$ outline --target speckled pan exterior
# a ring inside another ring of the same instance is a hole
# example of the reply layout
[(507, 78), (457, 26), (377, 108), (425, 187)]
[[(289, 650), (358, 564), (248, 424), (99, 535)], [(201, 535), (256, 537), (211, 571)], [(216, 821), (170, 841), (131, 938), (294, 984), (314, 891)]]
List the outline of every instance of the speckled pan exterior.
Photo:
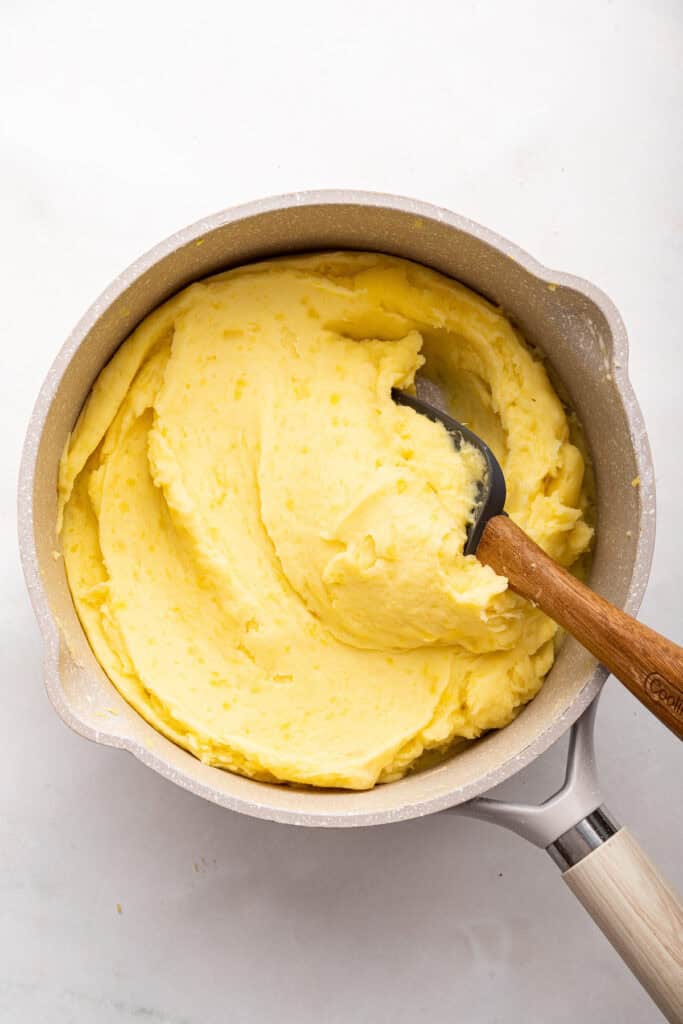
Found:
[(190, 282), (235, 265), (286, 253), (328, 249), (379, 250), (423, 263), (457, 279), (501, 305), (553, 367), (584, 424), (595, 466), (598, 491), (598, 531), (590, 585), (610, 600), (635, 614), (647, 581), (654, 541), (655, 511), (653, 467), (643, 421), (627, 375), (627, 339), (623, 324), (612, 302), (591, 283), (544, 268), (517, 247), (465, 218), (421, 202), (387, 195), (347, 191), (326, 191), (285, 195), (222, 211), (175, 234), (133, 264), (106, 289), (77, 325), (56, 358), (41, 389), (27, 432), (19, 480), (19, 541), (25, 577), (44, 641), (46, 689), (57, 712), (72, 729), (91, 740), (126, 750), (171, 781), (222, 806), (254, 816), (305, 826), (360, 826), (417, 817), (465, 802), (508, 778), (546, 750), (579, 716), (599, 691), (607, 674), (575, 640), (565, 642), (541, 692), (506, 729), (489, 735), (438, 766), (368, 792), (315, 791), (260, 783), (206, 766), (156, 732), (125, 703), (96, 662), (74, 611), (55, 534), (57, 467), (67, 436), (99, 371), (134, 327), (155, 307)]

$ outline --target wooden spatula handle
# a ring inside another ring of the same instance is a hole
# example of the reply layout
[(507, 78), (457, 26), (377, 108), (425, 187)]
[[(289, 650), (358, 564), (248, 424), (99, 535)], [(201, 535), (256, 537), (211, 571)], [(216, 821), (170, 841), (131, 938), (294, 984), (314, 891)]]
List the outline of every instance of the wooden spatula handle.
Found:
[(511, 589), (534, 603), (581, 642), (592, 653), (655, 715), (679, 737), (683, 739), (683, 649), (612, 605), (579, 581), (550, 558), (508, 517), (500, 515), (489, 519), (476, 551), (477, 558), (508, 579)]

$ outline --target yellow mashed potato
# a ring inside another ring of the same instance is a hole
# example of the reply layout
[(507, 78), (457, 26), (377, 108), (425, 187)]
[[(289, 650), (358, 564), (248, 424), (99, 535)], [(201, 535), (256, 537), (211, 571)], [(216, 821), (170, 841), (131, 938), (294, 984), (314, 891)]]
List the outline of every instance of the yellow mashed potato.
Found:
[(360, 789), (402, 776), (423, 752), (506, 725), (537, 692), (554, 659), (555, 624), (506, 588), (506, 580), (462, 552), (482, 462), (473, 447), (456, 452), (444, 429), (391, 400), (391, 387), (410, 388), (418, 368), (448, 384), (453, 413), (491, 444), (508, 478), (507, 512), (554, 558), (569, 567), (589, 545), (582, 455), (570, 440), (567, 416), (542, 367), (501, 312), (460, 284), (403, 260), (374, 254), (334, 253), (283, 259), (240, 268), (193, 285), (160, 307), (139, 326), (100, 374), (69, 441), (60, 465), (58, 525), (74, 604), (96, 656), (119, 691), (155, 728), (208, 763), (261, 779)]

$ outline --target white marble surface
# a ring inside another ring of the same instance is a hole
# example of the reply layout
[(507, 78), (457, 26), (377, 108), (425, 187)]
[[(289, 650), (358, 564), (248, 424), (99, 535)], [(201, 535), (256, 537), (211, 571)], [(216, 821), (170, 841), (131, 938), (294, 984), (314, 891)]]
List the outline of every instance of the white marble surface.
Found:
[[(659, 484), (659, 533), (652, 580), (641, 616), (683, 643), (680, 440), (683, 145), (681, 138), (683, 11), (680, 0), (481, 3), (150, 3), (122, 0), (113, 5), (7, 0), (0, 9), (0, 191), (3, 278), (0, 411), (3, 681), (3, 741), (0, 747), (0, 1019), (15, 1024), (186, 1024), (445, 1020), (469, 1022), (611, 1020), (641, 1024), (659, 1019), (649, 1001), (572, 899), (546, 855), (492, 826), (444, 816), (390, 827), (346, 832), (302, 831), (238, 817), (180, 791), (122, 753), (90, 745), (67, 730), (51, 710), (42, 687), (40, 642), (23, 586), (15, 544), (15, 481), (23, 430), (42, 376), (72, 324), (111, 277), (157, 240), (210, 211), (258, 196), (308, 187), (349, 186), (405, 193), (446, 205), (511, 237), (547, 264), (592, 278), (616, 300), (630, 329), (632, 374), (652, 439)], [(598, 721), (598, 747), (607, 800), (674, 882), (683, 883), (679, 744), (611, 680)], [(557, 747), (505, 788), (516, 796), (542, 795), (561, 774), (562, 749)]]

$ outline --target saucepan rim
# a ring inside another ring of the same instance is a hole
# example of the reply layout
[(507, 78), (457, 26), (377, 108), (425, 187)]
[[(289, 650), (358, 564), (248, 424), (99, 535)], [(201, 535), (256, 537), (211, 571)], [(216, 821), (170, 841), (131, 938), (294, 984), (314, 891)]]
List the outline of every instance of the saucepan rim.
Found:
[[(19, 547), (25, 579), (44, 643), (44, 672), (47, 692), (59, 716), (75, 731), (96, 742), (129, 750), (136, 758), (179, 785), (211, 801), (252, 816), (300, 825), (323, 826), (369, 825), (422, 816), (468, 800), (502, 782), (539, 756), (568, 729), (597, 695), (608, 673), (599, 665), (562, 714), (552, 717), (523, 749), (467, 784), (455, 786), (452, 790), (379, 810), (312, 812), (306, 791), (294, 791), (296, 798), (289, 807), (278, 806), (268, 798), (274, 787), (248, 780), (254, 792), (248, 798), (225, 792), (211, 784), (211, 775), (180, 770), (149, 745), (105, 726), (95, 728), (80, 717), (65, 695), (60, 666), (62, 650), (59, 625), (52, 612), (40, 566), (34, 530), (34, 489), (36, 462), (48, 414), (70, 362), (101, 316), (133, 283), (171, 253), (198, 241), (222, 226), (267, 213), (305, 206), (364, 206), (383, 207), (441, 223), (472, 236), (516, 261), (533, 277), (581, 293), (604, 317), (612, 336), (613, 357), (612, 384), (624, 408), (639, 479), (638, 533), (632, 573), (624, 608), (635, 615), (647, 584), (653, 552), (655, 533), (653, 464), (644, 422), (628, 376), (628, 342), (622, 319), (610, 299), (591, 282), (545, 267), (513, 243), (463, 216), (418, 200), (378, 193), (349, 190), (325, 190), (285, 194), (226, 209), (192, 224), (159, 243), (130, 266), (110, 284), (79, 321), (57, 355), (43, 383), (28, 426), (19, 475), (18, 502)], [(221, 770), (201, 766), (205, 774)]]

